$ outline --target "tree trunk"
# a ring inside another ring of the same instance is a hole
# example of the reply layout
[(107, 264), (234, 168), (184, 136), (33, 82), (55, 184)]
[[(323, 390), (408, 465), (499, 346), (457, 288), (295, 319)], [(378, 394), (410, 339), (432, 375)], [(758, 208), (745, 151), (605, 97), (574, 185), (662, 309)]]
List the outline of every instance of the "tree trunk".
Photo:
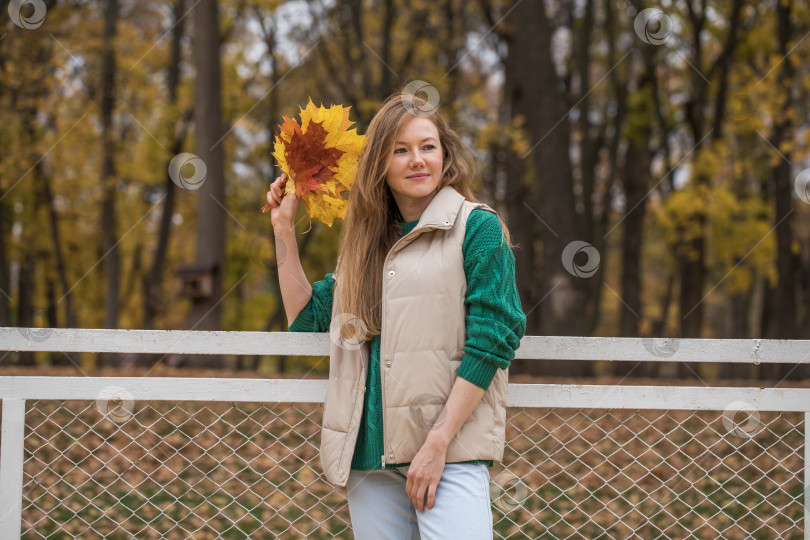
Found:
[[(38, 127), (38, 117), (47, 112), (42, 109), (44, 98), (49, 91), (48, 80), (52, 56), (52, 47), (49, 42), (31, 41), (26, 44), (32, 65), (39, 66), (34, 75), (21, 81), (16, 81), (16, 87), (11, 91), (10, 107), (18, 112), (19, 128), (16, 136), (21, 140), (20, 151), (22, 160), (31, 164), (29, 169), (21, 176), (20, 181), (30, 172), (32, 176), (30, 183), (32, 187), (24, 199), (25, 215), (20, 217), (22, 236), (16, 261), (17, 310), (16, 323), (17, 327), (33, 327), (37, 325), (37, 309), (38, 271), (43, 277), (43, 281), (48, 282), (47, 272), (39, 270), (44, 260), (41, 248), (36, 239), (46, 234), (40, 226), (40, 216), (46, 198), (42, 188), (46, 173), (42, 154), (39, 147), (41, 131)], [(36, 360), (34, 352), (22, 352), (17, 356), (20, 365), (35, 366)], [(4, 300), (10, 301), (11, 293), (3, 290)], [(8, 222), (16, 221), (12, 213)], [(19, 91), (24, 83), (26, 92)], [(9, 271), (8, 282), (13, 281)], [(9, 320), (14, 318), (8, 313)]]
[[(677, 337), (667, 323), (668, 316), (673, 297), (675, 282), (675, 274), (671, 273), (667, 278), (664, 296), (661, 301), (660, 314), (660, 318), (652, 320), (652, 337), (656, 338), (665, 337)], [(670, 363), (649, 362), (644, 365), (643, 375), (652, 377), (657, 376), (666, 378), (670, 378), (674, 377), (678, 368)]]
[[(158, 242), (153, 261), (144, 285), (144, 312), (143, 329), (155, 329), (155, 317), (163, 310), (163, 279), (169, 242), (170, 242), (172, 219), (174, 213), (176, 196), (176, 187), (170, 175), (166, 174), (164, 178), (164, 197), (158, 236)], [(172, 32), (171, 59), (167, 72), (169, 103), (173, 105), (177, 104), (177, 92), (180, 76), (181, 52), (181, 42), (184, 34), (185, 22), (185, 0), (176, 0), (174, 7), (174, 19), (175, 23)], [(176, 134), (171, 150), (172, 157), (179, 154), (182, 150), (190, 120), (191, 110), (182, 119), (172, 119)], [(181, 121), (179, 133), (176, 126)], [(168, 166), (163, 170), (168, 170)]]
[[(222, 125), (220, 36), (217, 0), (200, 0), (194, 10), (194, 46), (196, 71), (194, 121), (196, 128), (196, 154), (205, 164), (207, 173), (202, 185), (197, 191), (198, 201), (196, 264), (212, 272), (212, 293), (206, 297), (193, 299), (188, 322), (189, 329), (213, 331), (221, 329), (225, 252), (225, 182), (223, 168), (223, 154), (221, 140), (224, 136)], [(219, 359), (212, 356), (201, 355), (190, 359), (190, 363), (202, 367), (216, 367), (221, 365)]]
[(4, 193), (0, 187), (0, 326), (6, 327), (11, 326), (10, 309), (10, 286), (9, 265), (7, 257), (6, 238), (6, 231), (11, 229), (6, 226), (7, 215), (6, 206), (2, 202)]
[[(37, 252), (38, 248), (34, 239), (40, 231), (38, 218), (44, 201), (41, 189), (33, 189), (30, 204), (29, 223), (25, 224), (23, 230), (23, 240), (21, 247), (18, 287), (17, 327), (33, 327), (37, 326), (36, 315), (38, 310), (36, 305), (37, 275), (40, 260)], [(27, 144), (27, 161), (33, 164), (30, 170), (33, 177), (33, 185), (38, 188), (41, 183), (44, 173), (41, 155), (37, 149), (37, 136), (36, 119), (39, 111), (36, 106), (23, 106), (20, 110), (22, 134)], [(19, 364), (25, 366), (34, 366), (36, 362), (34, 352), (19, 352)], [(37, 94), (38, 86), (32, 84), (32, 93)]]
[[(709, 134), (707, 127), (711, 123), (711, 142), (720, 140), (728, 82), (729, 69), (737, 43), (737, 37), (743, 0), (734, 0), (728, 19), (728, 29), (722, 49), (706, 74), (696, 72), (706, 67), (704, 55), (705, 25), (708, 16), (705, 2), (700, 5), (701, 11), (697, 12), (691, 2), (685, 3), (692, 32), (692, 57), (690, 61), (690, 95), (685, 107), (685, 114), (697, 152), (709, 151), (710, 146), (705, 142)], [(688, 218), (690, 222), (680, 229), (680, 250), (678, 256), (681, 288), (679, 302), (681, 338), (700, 338), (704, 308), (704, 288), (706, 273), (705, 251), (706, 247), (705, 232), (707, 217), (703, 211), (696, 211)], [(704, 196), (710, 179), (700, 174), (694, 179), (696, 196)], [(711, 86), (716, 89), (712, 115), (706, 113), (709, 103), (710, 79), (715, 83)], [(682, 363), (679, 370), (681, 376), (687, 378), (693, 377), (692, 371)]]
[[(60, 326), (56, 310), (59, 303), (64, 301), (64, 328), (77, 328), (77, 323), (73, 308), (71, 286), (68, 281), (66, 268), (64, 260), (63, 248), (51, 182), (50, 174), (41, 167), (41, 157), (38, 157), (34, 171), (36, 184), (40, 189), (39, 197), (48, 215), (48, 223), (50, 236), (53, 242), (53, 250), (58, 280), (63, 293), (61, 298), (55, 299), (54, 283), (48, 278), (46, 291), (49, 299), (49, 310), (48, 323), (51, 328), (56, 328)], [(51, 361), (53, 365), (78, 365), (79, 357), (76, 352), (66, 352), (51, 355)]]
[(64, 300), (64, 327), (69, 328), (77, 328), (77, 323), (73, 307), (73, 300), (71, 286), (68, 281), (62, 239), (58, 222), (58, 217), (55, 206), (53, 191), (51, 185), (51, 177), (44, 173), (38, 176), (41, 189), (48, 215), (49, 229), (50, 235), (53, 241), (53, 250), (59, 283), (63, 292), (63, 296), (56, 302), (58, 304)]
[[(506, 217), (513, 240), (517, 246), (514, 251), (516, 280), (522, 307), (527, 319), (526, 335), (538, 335), (540, 331), (539, 310), (533, 309), (540, 297), (539, 286), (534, 277), (536, 244), (538, 221), (532, 213), (537, 206), (534, 201), (531, 185), (524, 180), (524, 163), (511, 147), (511, 142), (508, 137), (500, 141), (497, 167), (502, 171), (505, 178), (505, 195), (504, 204)], [(504, 81), (501, 113), (502, 123), (507, 126), (513, 118), (518, 117), (523, 106), (524, 93), (520, 79), (523, 59), (519, 49), (516, 24), (513, 18), (507, 21), (511, 31), (503, 36), (508, 42), (509, 51), (504, 64)], [(515, 374), (529, 373), (537, 361), (515, 360), (510, 371)], [(498, 186), (493, 186), (493, 193), (498, 191)], [(497, 182), (499, 175), (494, 175)]]
[[(642, 233), (646, 210), (645, 200), (647, 195), (653, 153), (650, 149), (650, 142), (655, 115), (651, 106), (638, 108), (631, 114), (637, 118), (629, 123), (635, 127), (628, 135), (628, 144), (625, 160), (624, 190), (626, 211), (622, 222), (623, 234), (623, 248), (622, 259), (620, 335), (624, 337), (635, 337), (639, 335), (639, 328), (642, 315), (640, 262), (642, 255)], [(655, 91), (654, 81), (656, 65), (654, 51), (647, 47), (643, 52), (645, 63), (645, 69), (638, 84), (637, 92), (650, 94)], [(653, 104), (652, 99), (642, 99), (642, 103)], [(622, 364), (618, 363), (617, 367), (620, 371)]]
[[(59, 328), (59, 323), (57, 309), (56, 287), (53, 279), (46, 277), (45, 286), (46, 284), (46, 298), (47, 302), (45, 327), (50, 328)], [(59, 352), (48, 352), (48, 363), (53, 366), (63, 366), (78, 365), (76, 361), (75, 353)]]
[[(17, 314), (17, 327), (34, 327), (34, 312), (33, 299), (35, 292), (36, 283), (34, 277), (36, 269), (35, 258), (31, 252), (32, 246), (27, 246), (20, 259), (20, 263), (17, 295), (18, 301)], [(34, 353), (29, 351), (23, 351), (19, 353), (19, 365), (26, 366), (34, 366), (35, 362)]]
[(622, 258), (620, 335), (624, 337), (635, 337), (639, 335), (640, 318), (642, 314), (641, 295), (641, 273), (640, 269), (643, 225), (646, 207), (644, 200), (646, 196), (651, 155), (647, 147), (650, 130), (646, 128), (638, 137), (632, 137), (628, 144), (625, 161), (624, 191), (626, 211), (621, 225), (623, 230)]
[(800, 252), (801, 256), (800, 276), (802, 287), (802, 295), (803, 315), (801, 333), (801, 339), (810, 339), (810, 239), (804, 243)]
[[(578, 23), (576, 53), (576, 70), (579, 83), (577, 94), (571, 93), (570, 102), (575, 104), (580, 114), (577, 122), (580, 138), (580, 154), (579, 165), (581, 188), (581, 195), (576, 202), (580, 225), (579, 236), (597, 249), (602, 259), (607, 260), (607, 244), (602, 226), (604, 214), (609, 205), (603, 204), (601, 210), (595, 205), (597, 169), (601, 150), (605, 147), (605, 126), (608, 120), (605, 115), (603, 125), (594, 125), (591, 119), (590, 97), (592, 90), (590, 71), (592, 64), (591, 48), (595, 21), (595, 0), (586, 0), (582, 21)], [(592, 335), (598, 324), (603, 289), (606, 278), (607, 265), (600, 265), (595, 273), (587, 282), (585, 311), (587, 315), (586, 324), (581, 330), (582, 335)], [(615, 65), (615, 58), (610, 58), (611, 65)], [(628, 366), (620, 362), (615, 365)], [(614, 51), (610, 50), (608, 55), (612, 55)]]
[[(116, 184), (115, 147), (113, 123), (114, 103), (116, 92), (115, 78), (116, 66), (115, 51), (116, 27), (119, 14), (118, 0), (107, 0), (105, 12), (104, 35), (104, 46), (102, 56), (102, 93), (101, 106), (102, 128), (102, 159), (101, 182), (103, 195), (101, 213), (101, 252), (103, 259), (106, 286), (104, 302), (104, 328), (117, 328), (119, 305), (120, 283), (120, 256), (117, 246)], [(99, 357), (100, 365), (113, 365), (116, 356), (103, 352)]]
[[(508, 62), (516, 71), (515, 86), (510, 97), (513, 115), (520, 114), (525, 117), (531, 138), (532, 149), (523, 159), (530, 158), (537, 178), (532, 189), (539, 195), (519, 200), (529, 201), (538, 200), (539, 204), (533, 211), (541, 218), (527, 217), (532, 221), (516, 221), (513, 228), (519, 223), (530, 223), (539, 228), (542, 241), (542, 272), (540, 278), (540, 300), (523, 308), (529, 311), (539, 310), (539, 335), (584, 335), (586, 327), (585, 306), (587, 277), (575, 277), (564, 265), (562, 258), (564, 249), (572, 242), (578, 239), (569, 153), (570, 133), (565, 102), (561, 95), (561, 84), (555, 71), (551, 55), (551, 38), (552, 30), (543, 6), (521, 1), (510, 12), (512, 36), (509, 46)], [(569, 376), (583, 376), (589, 374), (591, 366), (584, 362), (561, 363), (550, 361), (540, 361), (530, 364), (534, 374)], [(583, 265), (578, 257), (571, 265)]]
[[(781, 339), (796, 339), (800, 337), (800, 327), (798, 319), (798, 301), (800, 283), (798, 279), (797, 258), (793, 252), (794, 236), (792, 230), (793, 220), (791, 216), (792, 212), (793, 179), (791, 177), (791, 164), (794, 152), (790, 149), (780, 147), (785, 140), (793, 140), (795, 136), (791, 114), (797, 105), (793, 101), (791, 90), (794, 86), (794, 69), (790, 56), (789, 44), (792, 36), (791, 21), (791, 1), (779, 1), (776, 6), (778, 27), (779, 58), (783, 59), (778, 77), (779, 85), (784, 101), (774, 125), (771, 143), (774, 147), (779, 148), (782, 154), (772, 171), (775, 187), (777, 254), (778, 281), (776, 288), (775, 304), (778, 308), (774, 314), (774, 337)], [(778, 370), (778, 379), (801, 380), (810, 370), (806, 365), (781, 364), (773, 366)]]
[[(729, 339), (747, 339), (751, 337), (750, 327), (748, 319), (752, 303), (754, 287), (752, 279), (752, 285), (747, 291), (734, 294), (731, 299), (730, 305), (732, 324), (732, 330)], [(746, 379), (750, 377), (750, 364), (730, 363), (723, 363), (721, 367), (721, 378), (728, 379)]]
[[(652, 157), (649, 145), (653, 116), (646, 118), (633, 123), (641, 126), (636, 133), (630, 133), (625, 159), (625, 172), (623, 186), (625, 197), (625, 214), (621, 225), (623, 233), (622, 242), (622, 267), (620, 297), (620, 337), (638, 337), (642, 315), (641, 288), (641, 279), (642, 233), (646, 210), (645, 201)], [(618, 376), (626, 376), (635, 371), (634, 366), (626, 362), (613, 363), (613, 373)], [(639, 86), (639, 92), (650, 87), (650, 77), (655, 76), (649, 63), (647, 71)], [(634, 115), (644, 115), (645, 111), (635, 111)]]
[(396, 7), (394, 0), (384, 0), (383, 5), (384, 15), (383, 13), (381, 35), (382, 40), (381, 57), (382, 61), (380, 66), (381, 72), (380, 86), (381, 96), (384, 97), (389, 95), (395, 91), (395, 85), (398, 86), (399, 81), (392, 81), (391, 60), (391, 51), (393, 38), (392, 33), (392, 29), (395, 17)]
[(579, 25), (577, 36), (576, 68), (579, 81), (579, 90), (577, 96), (572, 96), (572, 100), (576, 103), (579, 111), (578, 126), (581, 137), (580, 167), (581, 171), (582, 194), (581, 199), (582, 209), (583, 233), (584, 237), (589, 243), (594, 244), (596, 238), (595, 231), (595, 220), (593, 200), (596, 171), (596, 164), (600, 147), (597, 137), (592, 134), (593, 126), (590, 119), (590, 99), (591, 87), (590, 74), (591, 62), (590, 47), (592, 40), (592, 31), (594, 23), (594, 0), (586, 0), (583, 19)]
[[(11, 221), (8, 217), (7, 208), (3, 201), (5, 200), (5, 193), (2, 188), (2, 183), (0, 183), (0, 326), (8, 327), (11, 326), (11, 319), (10, 302), (11, 298), (8, 253), (6, 233), (11, 231), (10, 225)], [(6, 73), (5, 65), (6, 61), (2, 40), (0, 40), (0, 72)], [(7, 86), (1, 78), (0, 81), (0, 99), (5, 94)], [(7, 151), (4, 140), (0, 137), (0, 152)], [(5, 159), (4, 155), (0, 154), (0, 159)]]
[(792, 108), (790, 89), (793, 84), (793, 69), (788, 49), (788, 43), (790, 39), (790, 4), (779, 1), (777, 7), (779, 57), (784, 59), (780, 64), (777, 88), (781, 89), (783, 104), (777, 110), (777, 119), (774, 124), (772, 137), (770, 142), (775, 148), (779, 148), (782, 155), (771, 171), (775, 187), (775, 211), (777, 250), (777, 263), (778, 279), (776, 290), (775, 305), (779, 307), (774, 313), (773, 337), (779, 339), (794, 339), (798, 337), (797, 311), (797, 281), (794, 267), (792, 221), (789, 217), (792, 212), (793, 181), (791, 173), (792, 150), (780, 148), (783, 142), (793, 138), (793, 130), (790, 112)]

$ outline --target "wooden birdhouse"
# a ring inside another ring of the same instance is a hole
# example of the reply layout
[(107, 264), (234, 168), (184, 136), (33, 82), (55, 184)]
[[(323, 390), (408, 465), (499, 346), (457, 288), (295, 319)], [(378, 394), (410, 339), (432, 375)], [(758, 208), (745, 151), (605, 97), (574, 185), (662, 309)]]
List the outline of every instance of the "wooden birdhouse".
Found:
[(181, 297), (198, 300), (210, 298), (213, 293), (214, 276), (217, 270), (217, 265), (206, 265), (196, 264), (179, 267), (175, 270), (175, 274), (179, 279), (179, 288)]

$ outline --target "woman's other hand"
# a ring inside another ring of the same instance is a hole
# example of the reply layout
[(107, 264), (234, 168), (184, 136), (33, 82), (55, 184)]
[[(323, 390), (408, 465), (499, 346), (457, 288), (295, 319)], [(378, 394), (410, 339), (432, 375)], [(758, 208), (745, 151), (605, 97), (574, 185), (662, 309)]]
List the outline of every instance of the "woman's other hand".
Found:
[(300, 198), (294, 193), (285, 194), (285, 186), (288, 179), (284, 173), (271, 184), (270, 190), (267, 193), (267, 197), (268, 205), (271, 210), (271, 224), (275, 230), (278, 227), (293, 229), (295, 224), (295, 218), (300, 201)]
[[(408, 468), (408, 475), (406, 485), (406, 493), (417, 511), (422, 512), (433, 507), (437, 488), (445, 466), (446, 454), (446, 446), (437, 445), (427, 441), (419, 450)], [(424, 500), (427, 494), (427, 501)]]

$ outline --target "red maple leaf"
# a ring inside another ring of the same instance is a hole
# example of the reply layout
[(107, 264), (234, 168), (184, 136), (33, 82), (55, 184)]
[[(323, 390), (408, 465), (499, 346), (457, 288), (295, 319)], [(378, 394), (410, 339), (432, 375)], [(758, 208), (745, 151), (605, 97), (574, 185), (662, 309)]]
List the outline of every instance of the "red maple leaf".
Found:
[(325, 139), (327, 132), (321, 123), (310, 121), (304, 133), (297, 125), (295, 130), (285, 131), (291, 136), (290, 140), (286, 145), (285, 157), (292, 171), (296, 172), (296, 195), (300, 197), (305, 193), (317, 190), (324, 182), (336, 174), (328, 167), (336, 167), (339, 159), (345, 152), (334, 148), (326, 147)]

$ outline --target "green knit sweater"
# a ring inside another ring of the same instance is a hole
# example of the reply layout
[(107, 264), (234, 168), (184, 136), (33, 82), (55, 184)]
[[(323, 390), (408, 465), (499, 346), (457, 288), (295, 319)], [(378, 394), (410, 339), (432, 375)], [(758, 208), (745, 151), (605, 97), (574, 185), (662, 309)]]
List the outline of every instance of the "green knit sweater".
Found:
[[(507, 368), (525, 332), (526, 324), (515, 282), (514, 254), (506, 245), (501, 250), (502, 232), (497, 216), (484, 209), (474, 209), (469, 216), (462, 246), (467, 287), (465, 301), (467, 307), (465, 353), (458, 370), (457, 375), (486, 390), (489, 386), (499, 368)], [(351, 467), (355, 470), (382, 469), (383, 444), (380, 363), (380, 335), (375, 335), (370, 342), (370, 352), (363, 411)], [(312, 298), (289, 327), (292, 332), (328, 332), (332, 316), (333, 274), (327, 274), (324, 279), (313, 284)], [(401, 224), (401, 237), (415, 228), (419, 220)], [(492, 467), (491, 460), (477, 460), (464, 463), (484, 463)], [(408, 462), (386, 466), (407, 466)]]

